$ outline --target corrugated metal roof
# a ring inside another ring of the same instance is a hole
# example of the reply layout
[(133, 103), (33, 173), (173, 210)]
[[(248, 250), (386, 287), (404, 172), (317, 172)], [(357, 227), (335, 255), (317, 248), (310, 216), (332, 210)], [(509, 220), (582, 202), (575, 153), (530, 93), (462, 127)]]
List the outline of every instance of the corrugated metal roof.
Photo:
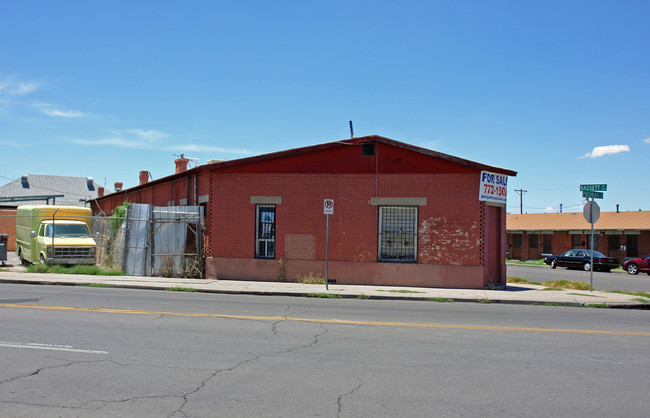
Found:
[[(591, 228), (591, 224), (586, 221), (582, 212), (565, 213), (529, 214), (508, 214), (506, 221), (506, 229), (509, 231), (519, 231), (534, 230), (547, 231), (551, 230), (555, 231), (570, 230), (587, 230)], [(594, 225), (594, 229), (601, 230), (650, 230), (650, 211), (632, 211), (628, 212), (601, 212), (598, 220)]]

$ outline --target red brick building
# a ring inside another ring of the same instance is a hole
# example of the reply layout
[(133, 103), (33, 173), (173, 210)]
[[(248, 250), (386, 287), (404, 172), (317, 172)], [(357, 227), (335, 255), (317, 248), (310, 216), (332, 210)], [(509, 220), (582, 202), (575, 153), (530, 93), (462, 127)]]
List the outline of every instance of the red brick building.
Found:
[[(539, 259), (546, 255), (562, 253), (567, 250), (575, 248), (588, 249), (591, 235), (591, 224), (586, 221), (582, 212), (566, 213), (531, 214), (507, 214), (507, 229), (508, 257), (512, 259), (527, 260)], [(599, 251), (608, 256), (616, 258), (621, 264), (627, 259), (645, 256), (650, 253), (650, 211), (612, 211), (610, 212), (600, 212), (600, 217), (594, 225), (594, 249)]]
[(124, 201), (158, 205), (203, 205), (205, 210), (205, 278), (256, 280), (289, 280), (311, 273), (324, 275), (326, 248), (326, 218), (323, 207), (325, 198), (334, 200), (334, 213), (330, 215), (328, 276), (338, 283), (473, 288), (505, 284), (505, 205), (479, 201), (480, 174), (485, 171), (513, 177), (517, 172), (481, 164), (377, 136), (369, 136), (229, 161), (220, 161), (186, 170), (187, 159), (177, 159), (176, 174), (149, 182), (147, 172), (141, 172), (141, 185), (99, 197), (93, 204), (95, 212), (109, 214)]

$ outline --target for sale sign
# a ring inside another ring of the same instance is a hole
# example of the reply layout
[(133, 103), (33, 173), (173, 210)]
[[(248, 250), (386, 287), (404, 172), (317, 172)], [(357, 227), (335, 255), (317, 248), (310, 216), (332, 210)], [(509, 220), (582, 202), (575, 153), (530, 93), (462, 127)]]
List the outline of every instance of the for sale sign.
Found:
[(491, 202), (505, 204), (507, 203), (507, 184), (508, 176), (486, 171), (482, 171), (480, 175), (479, 197), (479, 201)]

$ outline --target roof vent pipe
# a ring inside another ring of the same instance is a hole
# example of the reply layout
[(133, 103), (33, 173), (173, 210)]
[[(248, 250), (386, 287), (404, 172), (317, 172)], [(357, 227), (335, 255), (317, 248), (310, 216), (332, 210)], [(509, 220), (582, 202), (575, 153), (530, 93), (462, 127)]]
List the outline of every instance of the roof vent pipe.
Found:
[(620, 213), (619, 208), (619, 204), (616, 204), (616, 213)]

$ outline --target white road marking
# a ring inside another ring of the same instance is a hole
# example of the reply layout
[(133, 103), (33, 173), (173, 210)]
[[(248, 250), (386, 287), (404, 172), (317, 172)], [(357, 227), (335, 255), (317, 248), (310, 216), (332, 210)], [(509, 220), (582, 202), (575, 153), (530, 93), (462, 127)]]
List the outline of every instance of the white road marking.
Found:
[(95, 350), (91, 350), (77, 349), (72, 346), (66, 345), (61, 345), (38, 343), (30, 343), (8, 342), (0, 341), (0, 347), (33, 349), (62, 351), (95, 354), (108, 354), (108, 351)]

